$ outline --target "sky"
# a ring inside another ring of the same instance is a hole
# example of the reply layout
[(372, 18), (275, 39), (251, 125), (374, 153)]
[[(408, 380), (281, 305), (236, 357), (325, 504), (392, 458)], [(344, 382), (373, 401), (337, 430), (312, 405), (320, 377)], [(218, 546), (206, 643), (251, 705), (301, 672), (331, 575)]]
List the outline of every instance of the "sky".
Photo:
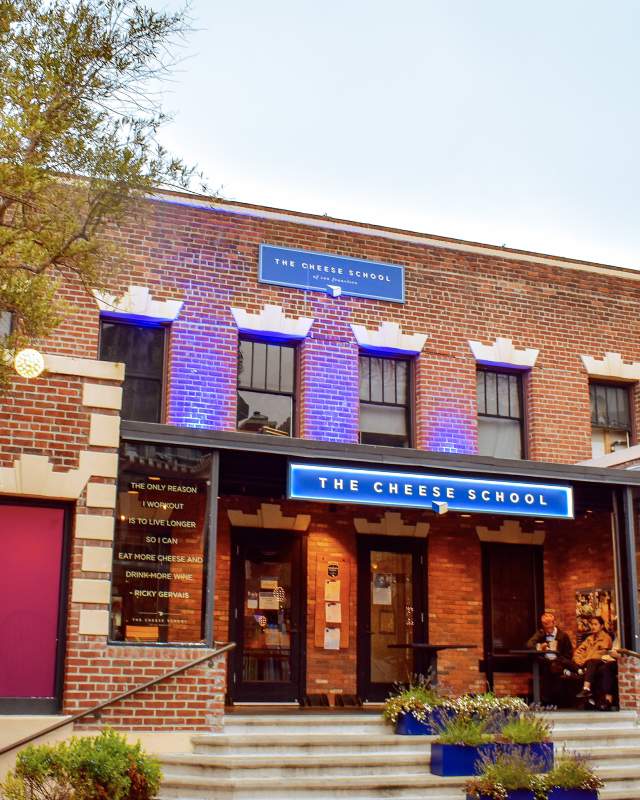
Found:
[[(181, 61), (164, 89), (163, 108), (174, 115), (160, 138), (167, 148), (203, 169), (211, 191), (218, 191), (223, 198), (640, 269), (640, 46), (640, 1), (540, 0), (536, 3), (513, 0), (349, 0), (191, 1), (193, 28), (180, 52)], [(182, 5), (171, 0), (154, 7), (170, 10)]]

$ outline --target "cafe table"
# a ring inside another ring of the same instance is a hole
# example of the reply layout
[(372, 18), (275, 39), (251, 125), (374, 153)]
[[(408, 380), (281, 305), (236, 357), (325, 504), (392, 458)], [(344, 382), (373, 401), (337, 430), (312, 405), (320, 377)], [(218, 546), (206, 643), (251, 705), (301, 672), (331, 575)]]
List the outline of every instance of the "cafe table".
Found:
[(449, 644), (438, 644), (426, 642), (409, 642), (390, 644), (387, 646), (392, 649), (409, 649), (416, 653), (426, 656), (427, 662), (427, 673), (431, 678), (431, 683), (433, 686), (437, 685), (437, 662), (439, 652), (447, 650), (457, 650), (476, 649), (478, 645), (470, 644), (461, 644), (457, 643)]

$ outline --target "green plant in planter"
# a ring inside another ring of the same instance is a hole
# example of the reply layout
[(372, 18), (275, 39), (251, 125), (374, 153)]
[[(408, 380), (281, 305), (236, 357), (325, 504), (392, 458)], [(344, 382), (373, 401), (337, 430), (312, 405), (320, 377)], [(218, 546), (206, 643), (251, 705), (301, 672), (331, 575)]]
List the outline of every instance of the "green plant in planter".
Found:
[(457, 716), (459, 717), (453, 717), (436, 726), (438, 736), (435, 741), (439, 744), (445, 744), (475, 747), (492, 742), (494, 736), (486, 731), (487, 723), (483, 720), (472, 719)]
[(73, 738), (59, 743), (27, 747), (18, 754), (15, 768), (0, 785), (0, 796), (6, 800), (98, 800), (151, 800), (157, 795), (161, 778), (159, 763), (144, 752), (140, 744), (130, 744), (123, 735), (107, 729), (94, 737)]
[(586, 791), (596, 791), (604, 785), (602, 781), (588, 764), (584, 756), (576, 753), (563, 752), (556, 760), (553, 769), (543, 776), (548, 793), (554, 789), (572, 789)]
[(509, 718), (500, 729), (498, 736), (498, 741), (522, 745), (525, 745), (549, 741), (551, 737), (551, 724), (530, 712), (526, 712)]
[(480, 798), (491, 798), (491, 800), (507, 800), (512, 792), (528, 792), (537, 800), (546, 800), (546, 789), (543, 776), (536, 774), (537, 766), (531, 758), (518, 754), (500, 754), (494, 759), (483, 757), (481, 764), (481, 771), (478, 777), (468, 780), (465, 785), (468, 800), (480, 800)]
[(383, 714), (384, 719), (391, 724), (395, 724), (401, 714), (410, 713), (421, 722), (427, 721), (428, 716), (433, 709), (444, 705), (449, 702), (431, 687), (429, 679), (422, 676), (418, 677), (407, 686), (401, 685), (394, 687), (394, 693), (389, 696), (385, 702)]

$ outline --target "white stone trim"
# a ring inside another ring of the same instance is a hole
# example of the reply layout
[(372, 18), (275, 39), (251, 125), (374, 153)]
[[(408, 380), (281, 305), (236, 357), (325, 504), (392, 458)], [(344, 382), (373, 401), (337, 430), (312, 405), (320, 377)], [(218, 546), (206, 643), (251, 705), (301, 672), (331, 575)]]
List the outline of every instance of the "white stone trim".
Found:
[(118, 454), (92, 451), (82, 451), (79, 456), (79, 469), (87, 478), (94, 477), (116, 478), (118, 473)]
[(474, 340), (469, 340), (469, 345), (477, 363), (492, 366), (501, 366), (528, 369), (533, 368), (539, 353), (539, 349), (529, 348), (516, 348), (510, 338), (498, 337), (492, 345), (486, 345)]
[[(637, 444), (594, 458), (579, 462), (578, 465), (600, 468), (613, 467), (617, 467), (629, 462), (640, 461), (640, 444)], [(633, 464), (628, 468), (633, 469), (638, 469), (638, 465)]]
[(81, 609), (79, 623), (79, 634), (84, 635), (90, 635), (106, 637), (109, 631), (109, 610), (95, 610)]
[(405, 523), (400, 512), (396, 512), (386, 511), (379, 522), (372, 522), (364, 518), (354, 518), (354, 526), (358, 534), (372, 534), (392, 536), (404, 536), (420, 538), (427, 538), (430, 528), (430, 523), (420, 522), (413, 524), (409, 524)]
[(65, 472), (56, 472), (46, 456), (22, 454), (14, 462), (13, 467), (0, 467), (0, 494), (11, 494), (64, 499), (78, 499), (90, 477), (117, 477), (117, 454), (106, 454), (83, 451), (80, 455), (80, 464), (78, 469), (72, 469)]
[(103, 508), (107, 508), (114, 509), (116, 505), (116, 486), (114, 485), (99, 483), (88, 483), (86, 493), (86, 503), (88, 507)]
[(266, 304), (259, 313), (251, 313), (239, 307), (234, 307), (230, 309), (240, 333), (275, 336), (284, 339), (295, 339), (300, 340), (306, 338), (313, 323), (313, 318), (300, 317), (296, 318), (286, 316), (281, 306)]
[(82, 571), (89, 572), (111, 573), (112, 569), (112, 565), (113, 551), (111, 547), (106, 547), (84, 546), (82, 552)]
[(76, 539), (84, 539), (106, 541), (113, 541), (115, 520), (113, 516), (109, 515), (85, 514), (76, 514), (76, 522), (75, 535)]
[(306, 531), (310, 524), (311, 516), (307, 514), (300, 514), (290, 517), (285, 517), (279, 504), (262, 503), (260, 507), (255, 514), (248, 514), (240, 510), (228, 509), (227, 513), (231, 524), (235, 527), (243, 527), (277, 529), (285, 530)]
[[(104, 605), (110, 603), (110, 595), (111, 589), (110, 582), (106, 580), (98, 580), (92, 579), (74, 578), (72, 582), (72, 602), (79, 602)], [(106, 552), (111, 552), (110, 549)]]
[(514, 520), (506, 520), (497, 531), (483, 526), (476, 526), (476, 530), (479, 540), (485, 542), (492, 542), (512, 544), (533, 544), (540, 545), (545, 542), (546, 531), (536, 530), (532, 533), (522, 531), (520, 523)]
[(83, 383), (82, 405), (89, 407), (102, 408), (116, 410), (120, 410), (122, 405), (122, 398), (123, 392), (121, 387), (99, 384)]
[(122, 296), (118, 297), (114, 294), (94, 290), (93, 293), (99, 308), (102, 312), (133, 317), (143, 317), (165, 322), (172, 322), (179, 316), (184, 300), (154, 300), (148, 287), (136, 285), (131, 285)]
[(124, 363), (103, 361), (48, 354), (44, 354), (45, 370), (50, 373), (61, 374), (123, 382), (125, 373), (125, 367)]
[(111, 415), (91, 413), (90, 420), (89, 445), (93, 446), (110, 447), (117, 448), (119, 445), (120, 419), (120, 415)]
[(620, 353), (614, 352), (605, 352), (605, 358), (599, 359), (585, 355), (580, 356), (584, 366), (590, 376), (608, 379), (612, 379), (626, 381), (636, 381), (640, 380), (640, 362), (624, 362)]
[(377, 330), (372, 330), (360, 325), (350, 324), (360, 349), (367, 351), (372, 351), (418, 355), (422, 350), (429, 335), (420, 333), (404, 334), (399, 323), (387, 321), (383, 321)]

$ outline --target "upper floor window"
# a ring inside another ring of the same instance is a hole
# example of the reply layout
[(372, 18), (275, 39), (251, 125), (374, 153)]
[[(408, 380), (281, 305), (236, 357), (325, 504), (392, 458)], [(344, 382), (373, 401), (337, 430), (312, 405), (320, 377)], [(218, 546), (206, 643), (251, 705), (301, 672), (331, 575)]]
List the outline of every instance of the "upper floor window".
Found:
[(603, 383), (592, 382), (589, 387), (590, 395), (592, 435), (592, 453), (593, 457), (601, 456), (629, 446), (631, 438), (631, 420), (629, 390), (626, 386), (619, 386)]
[(520, 374), (481, 369), (477, 371), (478, 431), (478, 450), (480, 454), (500, 458), (509, 458), (518, 459), (523, 457), (523, 419), (522, 382)]
[(124, 362), (126, 368), (123, 389), (122, 419), (152, 422), (160, 422), (162, 418), (163, 398), (164, 391), (166, 328), (160, 325), (144, 325), (105, 318), (101, 320), (100, 337), (100, 359), (108, 361)]
[(295, 346), (286, 344), (274, 344), (244, 339), (239, 341), (238, 378), (237, 429), (242, 431), (291, 436), (293, 432), (293, 423), (295, 392)]
[(359, 361), (360, 405), (360, 443), (368, 444), (406, 447), (410, 446), (409, 372), (410, 363), (406, 360), (360, 355)]

